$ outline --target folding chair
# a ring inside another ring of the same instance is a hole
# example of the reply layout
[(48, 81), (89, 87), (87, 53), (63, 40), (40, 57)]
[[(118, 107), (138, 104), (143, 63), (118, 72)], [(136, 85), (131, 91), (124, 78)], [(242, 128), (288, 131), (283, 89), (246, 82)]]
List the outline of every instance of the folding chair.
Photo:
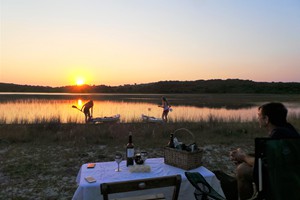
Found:
[[(174, 187), (173, 191), (172, 200), (177, 200), (178, 198), (181, 182), (181, 175), (174, 175), (170, 176), (166, 176), (154, 178), (141, 179), (135, 180), (125, 181), (106, 183), (102, 183), (100, 186), (102, 195), (104, 200), (108, 200), (108, 196), (109, 194), (120, 193), (130, 192), (131, 191), (146, 190), (155, 188)], [(146, 195), (132, 197), (122, 198), (118, 198), (118, 200), (148, 200), (153, 199), (160, 200), (165, 199), (164, 195), (162, 194), (153, 194), (149, 195), (150, 194)]]
[(300, 138), (288, 139), (255, 138), (255, 155), (256, 159), (255, 174), (256, 183), (258, 191), (258, 199), (274, 200), (291, 199), (296, 200), (300, 200)]
[(190, 183), (194, 186), (196, 190), (195, 189), (194, 195), (196, 200), (207, 200), (211, 199), (218, 200), (226, 200), (226, 199), (213, 189), (211, 186), (200, 173), (196, 172), (185, 172), (185, 174)]

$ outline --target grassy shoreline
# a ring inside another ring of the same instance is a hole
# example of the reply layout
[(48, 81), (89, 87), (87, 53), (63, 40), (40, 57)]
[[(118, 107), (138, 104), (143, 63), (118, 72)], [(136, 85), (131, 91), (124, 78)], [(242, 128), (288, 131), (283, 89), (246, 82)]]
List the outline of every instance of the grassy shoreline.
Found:
[[(34, 124), (0, 124), (0, 199), (71, 199), (77, 187), (76, 182), (76, 176), (82, 164), (89, 162), (97, 162), (112, 161), (116, 151), (125, 151), (125, 146), (128, 141), (128, 133), (132, 133), (136, 150), (145, 150), (149, 152), (149, 157), (163, 157), (163, 148), (168, 142), (170, 133), (180, 128), (186, 128), (194, 134), (196, 144), (204, 149), (203, 161), (203, 165), (211, 170), (222, 170), (228, 173), (234, 173), (234, 165), (229, 161), (228, 153), (232, 148), (242, 147), (249, 151), (253, 151), (255, 137), (266, 137), (266, 131), (259, 128), (256, 121), (250, 122), (233, 122), (213, 121), (209, 122), (191, 123), (184, 122), (180, 123), (157, 124), (135, 123), (97, 124), (66, 124), (56, 123)], [(186, 132), (182, 131), (178, 131), (175, 135), (180, 140), (187, 144), (193, 142), (193, 137)], [(300, 122), (297, 118), (290, 121), (299, 130), (300, 126)]]
[[(213, 121), (207, 122), (185, 122), (161, 124), (141, 123), (115, 123), (93, 124), (73, 124), (51, 123), (29, 124), (0, 124), (0, 140), (4, 140), (10, 143), (61, 143), (88, 144), (114, 144), (116, 138), (120, 143), (127, 144), (128, 135), (131, 131), (133, 135), (135, 143), (147, 146), (148, 142), (150, 147), (153, 143), (157, 143), (159, 145), (163, 145), (163, 140), (166, 145), (170, 134), (178, 129), (183, 128), (189, 129), (193, 134), (197, 143), (201, 144), (220, 143), (230, 144), (233, 140), (237, 142), (244, 142), (252, 139), (256, 136), (260, 136), (265, 132), (258, 127), (257, 122), (245, 122), (235, 121), (227, 122), (223, 121)], [(192, 139), (193, 137), (186, 133), (179, 132), (175, 134), (180, 138)], [(143, 139), (147, 137), (147, 141)]]

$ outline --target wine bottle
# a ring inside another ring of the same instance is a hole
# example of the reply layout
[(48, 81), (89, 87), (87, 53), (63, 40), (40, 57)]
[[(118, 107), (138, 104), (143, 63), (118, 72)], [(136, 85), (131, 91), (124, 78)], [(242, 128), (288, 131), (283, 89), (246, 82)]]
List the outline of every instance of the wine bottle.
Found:
[(174, 135), (172, 132), (170, 135), (170, 139), (168, 145), (168, 147), (173, 148), (175, 148), (174, 141)]
[(132, 135), (130, 132), (129, 136), (129, 140), (128, 143), (126, 147), (126, 154), (127, 164), (126, 162), (127, 167), (134, 164), (134, 146), (132, 142)]

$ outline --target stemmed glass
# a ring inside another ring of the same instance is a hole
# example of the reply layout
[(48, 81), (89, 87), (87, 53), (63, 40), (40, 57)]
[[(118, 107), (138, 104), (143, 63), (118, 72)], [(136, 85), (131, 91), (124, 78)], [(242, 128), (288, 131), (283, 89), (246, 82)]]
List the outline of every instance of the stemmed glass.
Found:
[(122, 153), (118, 152), (116, 152), (115, 157), (115, 161), (117, 162), (118, 166), (118, 168), (114, 170), (117, 172), (121, 172), (120, 167), (119, 169), (119, 165), (122, 161), (123, 157)]
[(145, 162), (148, 157), (148, 153), (145, 151), (141, 151), (140, 155), (141, 153), (141, 157), (144, 163), (145, 163)]

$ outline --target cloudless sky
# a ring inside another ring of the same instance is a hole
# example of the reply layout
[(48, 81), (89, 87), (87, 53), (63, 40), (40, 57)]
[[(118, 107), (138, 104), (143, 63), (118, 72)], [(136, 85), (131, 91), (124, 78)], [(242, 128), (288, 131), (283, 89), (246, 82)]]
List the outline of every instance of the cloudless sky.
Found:
[(56, 86), (74, 85), (79, 78), (91, 85), (117, 85), (154, 82), (168, 80), (198, 80), (238, 78), (257, 81), (278, 82), (300, 82), (300, 0), (295, 0), (1, 0), (0, 82), (33, 85)]

